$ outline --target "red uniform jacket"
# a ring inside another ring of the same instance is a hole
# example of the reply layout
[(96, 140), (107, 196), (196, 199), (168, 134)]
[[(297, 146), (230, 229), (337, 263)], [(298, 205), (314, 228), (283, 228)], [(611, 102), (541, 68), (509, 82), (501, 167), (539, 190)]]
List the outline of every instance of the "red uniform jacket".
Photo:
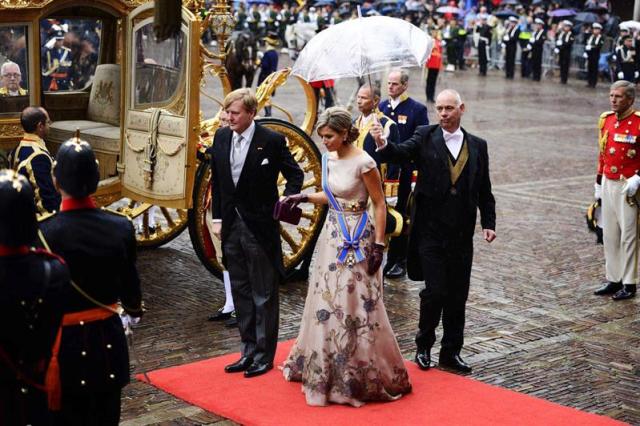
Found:
[(611, 111), (603, 113), (600, 118), (599, 125), (599, 143), (600, 151), (598, 165), (598, 174), (603, 175), (608, 179), (613, 180), (617, 180), (621, 178), (629, 178), (640, 171), (640, 112), (633, 110), (629, 114), (619, 119), (615, 113)]

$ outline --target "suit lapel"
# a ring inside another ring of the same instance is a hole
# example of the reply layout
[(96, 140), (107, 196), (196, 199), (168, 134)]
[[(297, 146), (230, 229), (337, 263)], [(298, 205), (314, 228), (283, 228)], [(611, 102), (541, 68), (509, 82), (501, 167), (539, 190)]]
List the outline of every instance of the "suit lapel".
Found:
[(257, 160), (261, 157), (259, 152), (263, 150), (266, 143), (263, 133), (262, 127), (256, 123), (254, 133), (252, 138), (238, 183), (237, 188), (239, 188), (244, 184), (245, 180), (249, 179), (251, 174), (255, 172)]
[(222, 174), (222, 178), (227, 181), (226, 186), (230, 188), (235, 188), (231, 172), (230, 155), (230, 149), (232, 141), (233, 133), (229, 128), (225, 128), (225, 133), (221, 135), (219, 142), (221, 146), (220, 147), (221, 157), (219, 160), (220, 165)]
[(432, 142), (438, 153), (442, 162), (446, 165), (448, 170), (448, 157), (446, 145), (444, 139), (442, 128), (439, 125), (433, 132)]
[(469, 187), (472, 187), (473, 185), (477, 169), (478, 151), (478, 147), (464, 129), (462, 130), (464, 137), (467, 142), (468, 149), (469, 155), (468, 163), (469, 167)]

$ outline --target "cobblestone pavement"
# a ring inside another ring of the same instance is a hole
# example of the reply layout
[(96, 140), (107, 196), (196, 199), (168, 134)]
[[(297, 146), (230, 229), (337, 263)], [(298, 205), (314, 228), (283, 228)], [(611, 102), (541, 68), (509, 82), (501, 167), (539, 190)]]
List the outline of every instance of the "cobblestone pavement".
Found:
[[(595, 135), (598, 115), (608, 107), (606, 86), (591, 91), (575, 80), (565, 87), (554, 82), (506, 81), (498, 73), (481, 80), (472, 69), (457, 75), (445, 74), (437, 88), (458, 88), (465, 99), (468, 111), (463, 120), (464, 128), (488, 140), (498, 217), (498, 240), (489, 246), (476, 236), (475, 258), (467, 312), (466, 343), (462, 355), (474, 368), (471, 378), (616, 419), (640, 425), (640, 321), (638, 314), (640, 299), (620, 302), (591, 295), (604, 278), (602, 249), (585, 227), (584, 210), (592, 198), (597, 147)], [(223, 286), (198, 263), (186, 232), (166, 247), (140, 253), (139, 264), (148, 311), (136, 334), (139, 361), (134, 369), (136, 373), (190, 362), (239, 350), (238, 332), (206, 321), (206, 316), (223, 303)], [(123, 425), (234, 424), (227, 420), (187, 404), (146, 384), (134, 382), (124, 390)], [(401, 280), (386, 283), (385, 304), (405, 357), (413, 357), (419, 293), (424, 283)], [(281, 287), (281, 339), (295, 338), (306, 291), (305, 282), (294, 282)], [(425, 100), (419, 74), (414, 73), (410, 88), (413, 97)], [(283, 88), (275, 100), (287, 101), (288, 89)], [(340, 94), (346, 98), (350, 88), (339, 86)]]

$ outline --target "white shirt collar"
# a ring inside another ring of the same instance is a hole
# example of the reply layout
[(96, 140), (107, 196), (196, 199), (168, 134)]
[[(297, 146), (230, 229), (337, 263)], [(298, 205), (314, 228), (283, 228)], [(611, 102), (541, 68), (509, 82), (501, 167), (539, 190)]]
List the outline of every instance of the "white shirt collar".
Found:
[(459, 139), (463, 139), (464, 136), (462, 132), (460, 126), (458, 129), (451, 133), (447, 131), (444, 129), (442, 129), (445, 142), (451, 140), (452, 138), (455, 140)]
[[(249, 127), (248, 127), (240, 134), (243, 138), (243, 142), (250, 142), (252, 139), (255, 132), (255, 121), (252, 121)], [(238, 138), (238, 133), (234, 131), (233, 136), (234, 140)]]

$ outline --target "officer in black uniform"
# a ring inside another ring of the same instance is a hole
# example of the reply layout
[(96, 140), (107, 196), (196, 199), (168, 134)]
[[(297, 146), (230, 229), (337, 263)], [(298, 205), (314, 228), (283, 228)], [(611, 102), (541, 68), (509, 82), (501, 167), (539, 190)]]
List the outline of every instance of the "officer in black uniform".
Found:
[(602, 25), (598, 23), (592, 23), (592, 34), (589, 36), (585, 45), (585, 51), (584, 56), (587, 61), (587, 75), (588, 87), (595, 88), (598, 80), (598, 64), (600, 57), (600, 52), (604, 42), (604, 38), (601, 34), (602, 29)]
[(554, 50), (557, 55), (558, 53), (558, 58), (560, 69), (560, 80), (561, 84), (566, 84), (568, 80), (571, 57), (571, 53), (574, 40), (575, 40), (572, 32), (573, 22), (564, 19), (561, 24), (561, 31), (556, 36), (556, 47)]
[(513, 79), (515, 72), (515, 62), (517, 50), (520, 31), (518, 25), (518, 18), (511, 16), (507, 21), (507, 25), (502, 38), (502, 48), (505, 49), (505, 75), (507, 79)]
[(491, 45), (492, 33), (492, 28), (487, 23), (487, 16), (484, 14), (479, 14), (479, 24), (474, 28), (474, 32), (478, 34), (478, 46), (477, 44), (479, 67), (479, 74), (486, 77), (488, 60), (490, 56), (489, 51)]
[(1, 170), (0, 175), (0, 290), (2, 294), (0, 298), (0, 352), (0, 425), (51, 425), (45, 386), (45, 374), (50, 361), (52, 346), (60, 325), (63, 312), (63, 302), (69, 290), (69, 271), (60, 258), (45, 251), (36, 251), (28, 246), (36, 240), (37, 226), (34, 193), (25, 177), (11, 170)]
[(531, 62), (530, 60), (533, 81), (541, 81), (542, 67), (543, 51), (546, 38), (546, 33), (545, 24), (543, 20), (539, 18), (535, 18), (533, 25), (533, 31), (528, 43), (527, 48), (531, 53)]
[(637, 51), (633, 43), (633, 39), (630, 35), (626, 35), (621, 38), (622, 45), (616, 48), (616, 52), (617, 76), (619, 80), (626, 80), (633, 83), (639, 77), (639, 73), (637, 69)]
[(59, 351), (60, 382), (62, 395), (61, 408), (55, 422), (60, 425), (117, 425), (119, 421), (121, 390), (129, 381), (129, 359), (126, 339), (116, 303), (120, 302), (128, 315), (127, 320), (134, 322), (142, 315), (140, 283), (136, 267), (136, 245), (133, 224), (125, 217), (96, 207), (90, 195), (95, 192), (99, 179), (98, 165), (90, 145), (76, 137), (64, 143), (58, 151), (54, 168), (54, 182), (62, 196), (61, 211), (40, 222), (45, 244), (65, 259), (71, 272), (74, 291), (66, 301)]

